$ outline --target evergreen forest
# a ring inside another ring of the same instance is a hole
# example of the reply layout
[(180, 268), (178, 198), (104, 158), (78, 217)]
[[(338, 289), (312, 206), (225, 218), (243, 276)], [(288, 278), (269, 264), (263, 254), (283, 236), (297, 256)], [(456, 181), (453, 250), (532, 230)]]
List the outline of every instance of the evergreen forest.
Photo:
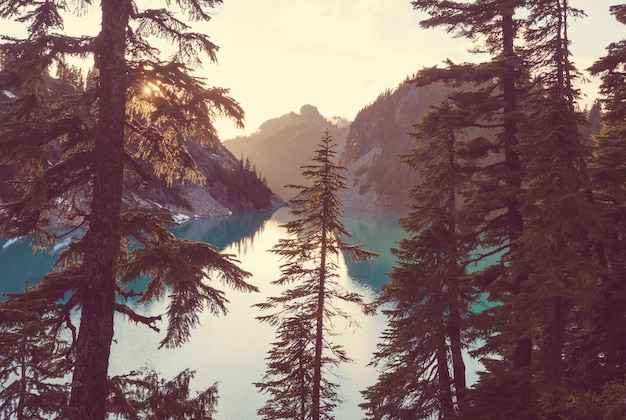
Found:
[[(371, 420), (455, 419), (481, 420), (626, 419), (626, 40), (615, 39), (587, 70), (576, 68), (568, 32), (571, 19), (583, 19), (585, 14), (565, 0), (415, 0), (408, 3), (424, 18), (416, 24), (465, 40), (479, 60), (458, 63), (441, 56), (443, 65), (419, 69), (403, 83), (417, 87), (443, 85), (451, 93), (416, 120), (409, 134), (413, 149), (397, 157), (416, 182), (405, 191), (409, 202), (399, 221), (407, 236), (391, 249), (397, 261), (373, 303), (336, 283), (341, 257), (360, 262), (377, 257), (365, 244), (349, 244), (340, 192), (348, 187), (332, 136), (325, 130), (308, 164), (301, 167), (303, 182), (288, 203), (292, 219), (283, 225), (287, 233), (269, 252), (281, 257), (280, 276), (271, 283), (282, 291), (255, 306), (262, 312), (257, 321), (275, 328), (275, 340), (266, 356), (267, 371), (254, 385), (267, 401), (256, 413), (263, 419), (332, 419), (342, 397), (332, 369), (351, 360), (344, 348), (333, 341), (335, 321), (352, 322), (342, 304), (357, 306), (364, 315), (381, 312), (387, 320), (371, 363), (377, 370), (377, 381), (363, 389), (362, 416)], [(0, 417), (11, 419), (212, 419), (217, 417), (219, 383), (207, 384), (198, 392), (189, 385), (195, 374), (191, 367), (168, 379), (141, 365), (127, 374), (108, 376), (116, 313), (145, 328), (166, 331), (159, 347), (176, 348), (188, 342), (203, 314), (228, 315), (226, 290), (252, 294), (260, 289), (236, 257), (208, 243), (178, 238), (168, 229), (177, 224), (169, 213), (122, 206), (124, 196), (155, 177), (167, 185), (210, 183), (189, 150), (220, 142), (215, 123), (223, 116), (242, 126), (245, 112), (227, 88), (212, 86), (194, 71), (217, 60), (217, 45), (193, 25), (211, 20), (221, 0), (183, 0), (158, 2), (160, 8), (143, 8), (133, 0), (77, 0), (75, 9), (62, 0), (0, 1), (0, 18), (24, 24), (26, 37), (1, 36), (0, 54), (0, 238), (28, 237), (33, 249), (51, 250), (57, 242), (82, 231), (59, 256), (52, 270), (36, 284), (25, 283), (25, 292), (7, 294), (0, 303)], [(218, 169), (211, 174), (226, 180), (228, 190), (244, 189), (253, 200), (269, 205), (267, 181), (259, 180), (255, 166), (242, 158), (234, 172)], [(101, 31), (95, 36), (65, 36), (64, 15), (99, 10)], [(580, 109), (580, 84), (589, 74), (601, 80), (597, 100), (590, 111)], [(139, 302), (167, 301), (163, 316), (144, 316), (127, 303), (129, 299)], [(626, 4), (615, 4), (605, 11), (626, 26)], [(468, 381), (468, 359), (481, 362), (477, 381)], [(599, 115), (600, 132), (587, 139), (592, 113)], [(75, 59), (89, 64), (88, 73), (73, 65)], [(175, 52), (157, 49), (158, 38)]]

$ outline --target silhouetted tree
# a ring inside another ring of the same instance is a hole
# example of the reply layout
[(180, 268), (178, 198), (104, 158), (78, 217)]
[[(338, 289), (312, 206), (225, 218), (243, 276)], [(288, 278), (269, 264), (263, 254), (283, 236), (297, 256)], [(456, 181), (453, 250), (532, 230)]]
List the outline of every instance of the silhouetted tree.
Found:
[[(135, 181), (147, 176), (138, 160), (148, 164), (156, 175), (171, 183), (176, 179), (198, 182), (204, 181), (187, 149), (186, 141), (216, 142), (215, 117), (221, 113), (241, 124), (243, 112), (225, 89), (208, 87), (202, 79), (190, 75), (191, 68), (200, 65), (203, 54), (215, 61), (216, 47), (205, 34), (196, 33), (169, 8), (140, 10), (132, 0), (106, 0), (96, 3), (101, 7), (100, 32), (97, 36), (70, 37), (62, 34), (64, 1), (49, 1), (41, 3), (3, 2), (0, 6), (0, 17), (28, 24), (28, 36), (24, 39), (5, 37), (0, 49), (15, 59), (3, 67), (0, 77), (0, 89), (12, 92), (17, 98), (3, 97), (0, 106), (0, 164), (20, 163), (21, 175), (12, 183), (20, 193), (18, 198), (1, 206), (0, 235), (6, 237), (31, 236), (37, 246), (47, 247), (57, 238), (50, 224), (51, 219), (86, 227), (86, 232), (61, 254), (54, 270), (30, 291), (31, 299), (55, 302), (64, 298), (61, 311), (80, 308), (80, 328), (74, 347), (75, 356), (70, 403), (75, 418), (104, 420), (108, 389), (107, 374), (115, 311), (154, 328), (158, 318), (144, 318), (116, 299), (116, 294), (127, 296), (137, 295), (141, 301), (163, 298), (169, 289), (168, 332), (161, 345), (174, 347), (185, 342), (205, 306), (213, 313), (227, 312), (224, 292), (204, 282), (216, 277), (237, 290), (250, 291), (257, 289), (244, 281), (249, 274), (237, 267), (232, 256), (219, 254), (211, 245), (176, 239), (165, 227), (174, 223), (169, 216), (134, 211), (122, 212), (121, 203), (126, 181)], [(45, 76), (54, 63), (65, 63), (70, 56), (91, 58), (98, 75), (91, 90), (57, 98), (49, 92)], [(210, 20), (209, 9), (222, 2), (215, 0), (184, 0), (175, 3), (189, 20)], [(163, 38), (176, 47), (171, 59), (164, 62), (150, 38)], [(144, 290), (133, 292), (125, 287), (140, 275), (150, 279)], [(143, 246), (131, 250), (127, 247), (133, 237)], [(88, 10), (92, 2), (81, 0), (79, 10)], [(24, 301), (25, 297), (13, 295), (8, 304)], [(59, 156), (51, 166), (52, 151)]]
[(64, 330), (58, 327), (60, 319), (51, 316), (61, 317), (70, 315), (57, 312), (57, 304), (48, 302), (44, 299), (32, 300), (29, 295), (28, 281), (23, 301), (11, 301), (0, 308), (0, 385), (0, 414), (5, 418), (11, 418), (19, 420), (36, 419), (61, 418), (68, 415), (67, 402), (69, 395), (69, 376), (72, 366), (70, 341), (68, 337), (64, 337)]
[(290, 238), (282, 239), (272, 248), (272, 252), (286, 260), (281, 266), (282, 276), (272, 284), (287, 287), (282, 294), (256, 306), (264, 310), (275, 310), (272, 314), (257, 317), (262, 321), (278, 327), (278, 338), (268, 356), (268, 367), (264, 380), (255, 385), (272, 396), (258, 413), (266, 418), (310, 418), (315, 420), (332, 418), (332, 411), (339, 400), (335, 390), (336, 385), (327, 380), (323, 372), (333, 366), (350, 360), (343, 348), (330, 342), (332, 318), (339, 317), (350, 321), (349, 315), (337, 305), (336, 300), (361, 305), (365, 311), (369, 311), (360, 294), (347, 291), (336, 283), (339, 258), (343, 253), (355, 261), (362, 261), (375, 257), (375, 253), (361, 249), (363, 244), (349, 244), (343, 240), (351, 235), (345, 229), (341, 221), (343, 213), (339, 192), (345, 188), (345, 178), (341, 173), (344, 168), (334, 163), (336, 152), (330, 134), (326, 131), (312, 159), (313, 163), (302, 167), (304, 177), (311, 182), (308, 186), (290, 185), (300, 191), (291, 201), (294, 208), (289, 212), (296, 218), (283, 225)]
[(363, 392), (367, 402), (362, 405), (371, 419), (391, 419), (428, 418), (437, 414), (441, 418), (452, 418), (467, 404), (467, 390), (465, 368), (462, 352), (465, 346), (462, 335), (466, 335), (468, 314), (476, 296), (465, 272), (465, 265), (470, 259), (472, 234), (462, 230), (459, 218), (462, 194), (468, 186), (468, 170), (460, 152), (470, 147), (461, 140), (467, 114), (450, 103), (443, 103), (424, 116), (414, 135), (414, 151), (402, 158), (419, 175), (420, 183), (407, 192), (410, 198), (409, 215), (399, 220), (408, 235), (391, 251), (399, 258), (390, 275), (391, 281), (383, 286), (381, 301), (389, 305), (384, 311), (389, 320), (373, 362), (381, 369), (378, 382)]
[(107, 402), (107, 412), (115, 418), (132, 420), (139, 419), (169, 420), (188, 419), (195, 419), (212, 420), (215, 413), (218, 397), (216, 384), (197, 394), (191, 398), (190, 383), (196, 372), (186, 369), (170, 380), (161, 379), (157, 372), (151, 369), (145, 368), (139, 371), (134, 371), (129, 374), (116, 376), (110, 378), (110, 396)]
[[(589, 70), (594, 75), (601, 77), (600, 94), (601, 111), (600, 116), (601, 130), (594, 138), (595, 146), (590, 166), (590, 173), (594, 190), (594, 199), (608, 221), (606, 228), (599, 240), (602, 245), (601, 263), (602, 269), (600, 288), (591, 316), (586, 319), (586, 333), (580, 335), (580, 339), (571, 345), (576, 365), (572, 368), (574, 377), (586, 377), (585, 385), (596, 394), (606, 394), (608, 404), (601, 404), (602, 409), (609, 404), (615, 404), (624, 399), (623, 380), (626, 376), (626, 336), (625, 332), (626, 318), (626, 285), (624, 281), (626, 274), (626, 215), (624, 211), (626, 200), (626, 83), (626, 41), (622, 40), (609, 44), (606, 55), (596, 61)], [(626, 5), (612, 6), (610, 11), (620, 23), (626, 24)], [(617, 413), (621, 407), (614, 407)]]
[(463, 205), (473, 222), (476, 253), (484, 256), (501, 255), (500, 262), (473, 276), (475, 285), (497, 304), (471, 317), (473, 337), (485, 342), (472, 354), (481, 358), (487, 369), (471, 394), (470, 404), (459, 414), (465, 418), (483, 418), (490, 416), (525, 419), (549, 416), (566, 416), (582, 408), (570, 401), (583, 401), (583, 392), (569, 370), (576, 366), (575, 344), (586, 331), (603, 264), (603, 238), (607, 223), (595, 201), (587, 169), (589, 151), (580, 134), (580, 128), (586, 121), (576, 109), (578, 92), (573, 86), (578, 75), (569, 53), (568, 23), (570, 18), (582, 16), (582, 12), (570, 6), (567, 0), (541, 1), (520, 1), (478, 0), (471, 2), (428, 0), (412, 1), (415, 8), (430, 15), (421, 24), (426, 27), (441, 26), (455, 34), (472, 40), (475, 52), (490, 54), (490, 60), (479, 64), (446, 62), (445, 68), (431, 68), (420, 71), (412, 82), (422, 85), (439, 81), (458, 89), (448, 99), (467, 114), (459, 126), (471, 137), (471, 130), (482, 130), (483, 136), (471, 141), (473, 159), (470, 194), (463, 197)]

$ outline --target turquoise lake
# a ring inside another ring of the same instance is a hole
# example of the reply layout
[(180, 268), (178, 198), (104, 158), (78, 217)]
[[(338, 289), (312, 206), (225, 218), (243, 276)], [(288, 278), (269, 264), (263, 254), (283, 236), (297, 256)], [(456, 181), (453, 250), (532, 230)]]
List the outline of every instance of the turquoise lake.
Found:
[[(283, 208), (273, 212), (260, 212), (222, 218), (200, 219), (188, 222), (172, 229), (177, 236), (211, 243), (223, 251), (237, 256), (243, 268), (253, 274), (249, 281), (260, 289), (260, 293), (246, 294), (224, 289), (230, 302), (228, 316), (215, 317), (206, 312), (201, 318), (203, 323), (193, 332), (191, 340), (179, 349), (158, 349), (161, 334), (117, 316), (109, 375), (121, 374), (145, 366), (153, 367), (165, 378), (170, 378), (187, 367), (197, 371), (191, 386), (198, 390), (218, 382), (219, 396), (217, 420), (257, 419), (256, 410), (263, 405), (265, 398), (253, 384), (261, 379), (265, 369), (265, 357), (274, 338), (274, 329), (254, 319), (261, 313), (253, 305), (281, 292), (269, 283), (280, 276), (279, 259), (269, 251), (278, 240), (286, 237), (286, 231), (279, 226), (290, 218), (287, 209)], [(365, 248), (382, 254), (370, 262), (356, 264), (340, 259), (340, 283), (350, 291), (357, 291), (373, 300), (378, 288), (387, 281), (387, 275), (395, 261), (389, 250), (404, 235), (394, 215), (363, 212), (348, 212), (343, 219), (346, 230), (352, 233), (351, 243), (366, 243)], [(359, 392), (375, 382), (377, 374), (374, 367), (367, 367), (386, 322), (383, 315), (364, 317), (356, 308), (345, 307), (358, 321), (359, 327), (337, 324), (335, 331), (339, 334), (334, 340), (343, 344), (353, 361), (334, 370), (331, 380), (340, 384), (339, 394), (344, 401), (334, 413), (337, 419), (358, 419), (363, 417), (358, 404), (363, 401)], [(68, 245), (69, 241), (61, 241), (54, 247), (52, 255), (42, 252), (32, 253), (27, 238), (0, 240), (0, 289), (1, 293), (23, 291), (25, 278), (32, 287), (49, 270), (59, 251)], [(166, 300), (134, 307), (136, 311), (149, 316), (163, 313), (167, 305)]]

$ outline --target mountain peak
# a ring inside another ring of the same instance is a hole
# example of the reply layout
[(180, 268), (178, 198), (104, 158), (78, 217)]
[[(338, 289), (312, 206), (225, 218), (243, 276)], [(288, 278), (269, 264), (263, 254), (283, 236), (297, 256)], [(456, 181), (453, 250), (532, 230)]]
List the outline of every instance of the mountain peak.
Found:
[(304, 117), (313, 118), (317, 118), (321, 117), (321, 115), (318, 110), (318, 108), (312, 105), (306, 104), (301, 106), (300, 111), (300, 116)]
[(335, 118), (331, 121), (322, 116), (314, 105), (305, 104), (301, 106), (300, 113), (292, 112), (264, 122), (256, 132), (248, 136), (223, 142), (224, 146), (230, 150), (235, 156), (242, 156), (254, 164), (257, 170), (266, 178), (271, 189), (285, 199), (290, 198), (294, 192), (284, 185), (291, 184), (303, 184), (307, 183), (302, 175), (300, 167), (309, 163), (320, 140), (327, 129), (337, 144), (339, 151), (343, 149), (349, 128), (348, 120)]

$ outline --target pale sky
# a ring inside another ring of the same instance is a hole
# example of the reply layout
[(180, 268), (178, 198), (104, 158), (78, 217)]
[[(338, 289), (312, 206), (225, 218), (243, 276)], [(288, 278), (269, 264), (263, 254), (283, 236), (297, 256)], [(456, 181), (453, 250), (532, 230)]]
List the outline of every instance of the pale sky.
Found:
[[(218, 65), (207, 63), (201, 73), (210, 85), (229, 88), (231, 96), (241, 104), (246, 114), (245, 129), (240, 130), (227, 120), (217, 122), (220, 138), (224, 140), (254, 132), (264, 121), (293, 111), (297, 113), (303, 104), (315, 105), (324, 117), (340, 116), (353, 120), (359, 110), (370, 104), (386, 89), (394, 89), (408, 76), (425, 67), (436, 65), (449, 58), (456, 62), (478, 60), (467, 53), (470, 43), (464, 39), (454, 39), (442, 29), (420, 29), (418, 22), (426, 16), (413, 10), (409, 0), (224, 0), (223, 4), (214, 9), (212, 21), (198, 27), (198, 31), (206, 32), (219, 47)], [(571, 21), (570, 34), (575, 63), (581, 71), (605, 54), (606, 45), (624, 38), (625, 28), (608, 13), (608, 8), (620, 0), (570, 0), (571, 5), (585, 10), (588, 17)], [(95, 20), (84, 17), (67, 22), (66, 29), (67, 34), (97, 33), (99, 26)], [(591, 101), (596, 97), (597, 85), (597, 81), (581, 87)], [(0, 32), (16, 35), (13, 25), (0, 22)], [(152, 7), (163, 7), (160, 1), (138, 0)]]
[[(340, 116), (353, 120), (359, 110), (373, 102), (384, 89), (393, 89), (409, 75), (424, 67), (439, 64), (447, 57), (455, 61), (473, 60), (466, 51), (471, 45), (464, 39), (453, 39), (441, 29), (420, 29), (419, 22), (425, 16), (413, 10), (409, 0), (225, 0), (207, 26), (207, 32), (220, 47), (217, 66), (208, 66), (206, 74), (211, 84), (229, 88), (233, 97), (240, 102), (246, 112), (245, 130), (238, 130), (228, 122), (219, 123), (220, 136), (223, 140), (255, 131), (263, 121), (293, 111), (298, 112), (302, 104), (315, 105), (325, 117)], [(571, 22), (570, 34), (575, 63), (582, 71), (604, 54), (606, 45), (624, 38), (625, 28), (608, 13), (609, 6), (619, 2), (614, 0), (571, 0), (571, 5), (585, 10), (588, 17)], [(596, 83), (582, 88), (593, 99), (597, 87)]]

